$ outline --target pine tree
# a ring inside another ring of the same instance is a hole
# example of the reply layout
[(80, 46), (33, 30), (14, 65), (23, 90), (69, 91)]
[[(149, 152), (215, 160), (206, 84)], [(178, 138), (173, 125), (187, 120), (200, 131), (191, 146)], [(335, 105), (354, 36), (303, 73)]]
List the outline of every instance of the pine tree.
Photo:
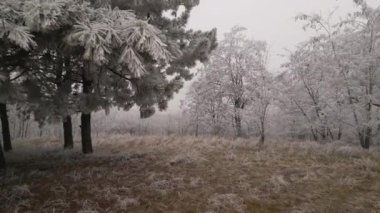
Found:
[[(168, 101), (172, 98), (174, 93), (179, 91), (183, 85), (183, 80), (187, 80), (191, 79), (190, 68), (194, 66), (198, 60), (203, 62), (208, 59), (208, 55), (216, 46), (216, 30), (207, 33), (188, 31), (185, 30), (185, 25), (187, 21), (190, 10), (187, 10), (183, 16), (175, 20), (170, 20), (162, 16), (162, 10), (170, 8), (176, 8), (181, 4), (171, 5), (165, 5), (167, 3), (158, 3), (166, 6), (164, 7), (150, 6), (151, 1), (141, 2), (144, 6), (129, 5), (129, 7), (121, 4), (113, 5), (123, 9), (135, 9), (137, 17), (143, 20), (148, 19), (149, 24), (156, 26), (156, 30), (160, 29), (164, 34), (160, 35), (167, 45), (168, 53), (173, 56), (172, 60), (168, 60), (157, 67), (157, 58), (144, 54), (140, 54), (139, 58), (143, 59), (143, 64), (136, 63), (128, 64), (136, 67), (129, 67), (122, 69), (112, 66), (118, 63), (112, 62), (110, 66), (102, 66), (102, 69), (110, 72), (102, 72), (102, 77), (101, 81), (108, 81), (108, 83), (102, 85), (112, 85), (111, 87), (103, 88), (97, 87), (95, 93), (102, 94), (101, 97), (109, 97), (100, 101), (102, 108), (108, 109), (111, 105), (123, 108), (125, 110), (129, 110), (133, 105), (137, 105), (140, 109), (140, 114), (142, 118), (147, 118), (155, 113), (155, 106), (158, 106), (159, 110), (166, 110)], [(128, 70), (139, 70), (142, 66), (142, 72), (135, 74)], [(154, 9), (154, 12), (146, 12), (147, 8)], [(172, 80), (168, 80), (170, 75), (175, 76)], [(131, 54), (129, 59), (133, 59), (133, 54)]]
[[(45, 123), (49, 123), (62, 122), (65, 149), (72, 149), (74, 145), (73, 142), (71, 115), (78, 111), (79, 98), (74, 95), (76, 91), (74, 83), (75, 80), (71, 74), (79, 68), (75, 65), (76, 61), (64, 51), (64, 48), (57, 38), (64, 38), (55, 32), (50, 35), (55, 39), (48, 38), (44, 36), (42, 43), (49, 43), (43, 48), (32, 51), (34, 61), (39, 64), (37, 71), (33, 75), (28, 77), (29, 82), (30, 81), (38, 82), (39, 91), (41, 95), (35, 100), (28, 99), (28, 110), (33, 113), (34, 119), (41, 123), (39, 125), (45, 125)], [(39, 40), (37, 43), (41, 43)]]
[(2, 126), (2, 131), (4, 143), (4, 150), (8, 151), (12, 150), (11, 137), (10, 138), (9, 121), (7, 111), (7, 104), (20, 99), (20, 94), (17, 87), (17, 79), (26, 73), (17, 68), (27, 61), (22, 60), (28, 55), (28, 50), (35, 46), (35, 43), (31, 34), (28, 28), (22, 25), (23, 14), (20, 6), (20, 2), (10, 1), (8, 0), (0, 2), (0, 20), (1, 24), (0, 29), (0, 61), (2, 62), (0, 65), (0, 115)]
[[(107, 110), (113, 106), (121, 107), (128, 111), (134, 104), (139, 105), (142, 117), (151, 116), (155, 111), (153, 106), (158, 104), (160, 110), (166, 109), (167, 103), (183, 85), (183, 79), (191, 79), (189, 69), (196, 64), (197, 60), (204, 61), (212, 49), (216, 47), (215, 31), (207, 33), (189, 31), (185, 32), (184, 27), (188, 17), (188, 12), (181, 18), (170, 22), (165, 18), (153, 20), (154, 12), (150, 18), (137, 15), (128, 10), (107, 7), (107, 1), (81, 2), (72, 0), (64, 1), (40, 1), (34, 0), (25, 2), (6, 1), (1, 4), (4, 11), (15, 10), (15, 21), (10, 24), (3, 25), (2, 41), (11, 42), (25, 49), (28, 64), (19, 66), (25, 78), (20, 79), (25, 89), (26, 98), (23, 102), (28, 103), (27, 111), (34, 113), (34, 117), (42, 123), (57, 117), (63, 118), (64, 124), (64, 130), (70, 132), (70, 115), (75, 111), (82, 111), (82, 142), (83, 152), (92, 153), (91, 136), (91, 112), (102, 109)], [(170, 32), (161, 26), (173, 26)], [(178, 75), (171, 80), (167, 80), (169, 75)], [(157, 27), (170, 33), (163, 34)], [(9, 33), (11, 29), (16, 29), (17, 33)], [(141, 14), (144, 7), (136, 11)], [(83, 94), (75, 96), (81, 89)]]
[(88, 20), (83, 21), (74, 26), (73, 32), (68, 35), (67, 40), (69, 44), (83, 47), (83, 55), (84, 63), (82, 75), (83, 89), (83, 99), (81, 109), (82, 113), (81, 120), (83, 153), (92, 153), (91, 136), (91, 111), (95, 110), (101, 106), (101, 99), (99, 95), (99, 89), (103, 86), (97, 84), (102, 82), (101, 75), (103, 70), (111, 70), (118, 78), (122, 77), (126, 79), (138, 79), (147, 72), (143, 62), (150, 59), (156, 65), (162, 66), (172, 58), (172, 54), (166, 49), (165, 45), (159, 35), (160, 31), (145, 21), (136, 19), (132, 12), (115, 9), (105, 8), (100, 8), (95, 10)]
[[(98, 8), (86, 7), (87, 16), (82, 18), (74, 25), (65, 40), (72, 48), (77, 50), (84, 60), (80, 61), (82, 69), (80, 74), (82, 77), (81, 82), (83, 95), (80, 96), (81, 100), (80, 109), (83, 112), (81, 118), (82, 123), (83, 151), (86, 153), (92, 153), (91, 140), (91, 127), (90, 123), (91, 117), (90, 112), (99, 109), (109, 109), (114, 103), (118, 106), (122, 106), (127, 109), (133, 103), (133, 99), (140, 102), (142, 109), (142, 115), (149, 111), (151, 104), (141, 100), (140, 96), (145, 100), (149, 99), (143, 87), (148, 86), (145, 81), (140, 79), (152, 79), (153, 74), (158, 74), (159, 69), (152, 73), (150, 69), (158, 67), (162, 69), (170, 61), (180, 52), (176, 46), (167, 46), (163, 40), (165, 37), (161, 35), (158, 29), (147, 23), (147, 21), (137, 19), (134, 14), (129, 11), (100, 7)], [(36, 18), (31, 18), (32, 21), (28, 22), (32, 29), (44, 32), (48, 31), (47, 24), (43, 22), (33, 23)], [(45, 9), (53, 8), (57, 10), (65, 7), (63, 3), (56, 8), (51, 5)], [(112, 95), (111, 91), (122, 91), (115, 94), (123, 94), (121, 96)], [(162, 97), (165, 91), (160, 88), (160, 94)], [(166, 78), (160, 76), (162, 81), (166, 82)], [(176, 81), (169, 86), (174, 88)], [(165, 102), (162, 101), (161, 107), (165, 106)], [(41, 7), (45, 6), (37, 3), (37, 6)], [(155, 96), (151, 100), (157, 101)], [(120, 79), (126, 80), (120, 83)], [(124, 94), (130, 94), (130, 96), (125, 96)], [(35, 7), (36, 3), (31, 6)]]
[[(18, 84), (17, 86), (20, 90), (23, 98), (13, 102), (23, 105), (23, 114), (34, 113), (35, 119), (42, 123), (55, 117), (65, 117), (65, 120), (69, 120), (69, 114), (65, 113), (70, 110), (65, 109), (68, 105), (63, 103), (67, 96), (63, 96), (62, 88), (71, 89), (66, 85), (67, 79), (62, 77), (62, 63), (57, 60), (57, 49), (62, 46), (54, 46), (55, 44), (62, 45), (63, 36), (61, 31), (67, 30), (67, 25), (69, 25), (68, 14), (74, 15), (75, 11), (75, 7), (68, 13), (63, 13), (59, 9), (66, 5), (60, 1), (30, 1), (26, 2), (4, 1), (1, 6), (7, 13), (3, 17), (3, 44), (8, 44), (4, 49), (4, 58), (7, 62), (11, 56), (11, 63), (3, 63), (4, 70), (8, 70), (7, 76), (12, 75), (10, 70), (15, 70), (22, 73), (17, 76)], [(72, 140), (71, 125), (65, 123), (64, 128), (65, 142), (65, 146), (72, 147)], [(12, 44), (24, 49), (20, 54), (11, 54), (18, 51), (13, 50)], [(17, 36), (10, 36), (13, 29), (19, 29)], [(66, 8), (71, 4), (68, 0)], [(57, 76), (53, 79), (51, 75)], [(54, 11), (59, 13), (50, 13)], [(7, 91), (8, 95), (12, 93)], [(56, 84), (56, 89), (53, 84)], [(72, 17), (74, 21), (75, 16)], [(52, 63), (59, 62), (56, 64)], [(67, 67), (65, 66), (67, 72)]]
[[(192, 8), (198, 5), (200, 1), (190, 0), (160, 1), (143, 0), (141, 1), (131, 1), (111, 0), (112, 6), (135, 11), (138, 18), (143, 19), (148, 19), (149, 23), (157, 27), (164, 34), (168, 48), (176, 58), (168, 63), (167, 68), (151, 66), (148, 62), (149, 71), (149, 75), (144, 76), (140, 79), (132, 82), (136, 89), (132, 97), (134, 101), (130, 104), (136, 104), (140, 109), (141, 118), (146, 118), (151, 116), (156, 112), (155, 105), (160, 110), (166, 110), (168, 103), (173, 97), (184, 85), (184, 81), (191, 80), (193, 76), (190, 71), (195, 65), (197, 61), (204, 62), (208, 60), (210, 54), (217, 47), (216, 34), (216, 30), (214, 29), (208, 32), (195, 31), (186, 29), (186, 25), (190, 16)], [(173, 10), (173, 18), (163, 16), (163, 11)], [(177, 14), (178, 8), (183, 5), (186, 10), (181, 14)]]

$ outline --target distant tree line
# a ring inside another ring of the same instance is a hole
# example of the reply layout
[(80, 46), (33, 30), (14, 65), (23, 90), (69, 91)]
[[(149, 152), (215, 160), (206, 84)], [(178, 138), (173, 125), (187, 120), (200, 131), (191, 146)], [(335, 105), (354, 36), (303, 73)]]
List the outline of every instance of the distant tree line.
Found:
[(297, 16), (295, 20), (305, 22), (304, 29), (316, 32), (314, 36), (309, 40), (298, 45), (295, 51), (291, 53), (288, 62), (284, 64), (285, 72), (275, 76), (271, 75), (266, 69), (266, 46), (264, 42), (250, 40), (242, 35), (243, 29), (238, 27), (233, 28), (231, 32), (226, 34), (224, 40), (220, 42), (219, 48), (212, 54), (210, 61), (199, 72), (199, 76), (191, 87), (183, 106), (184, 114), (189, 120), (189, 129), (192, 134), (231, 135), (239, 136), (252, 135), (259, 136), (262, 143), (265, 138), (266, 129), (271, 129), (272, 133), (280, 136), (303, 139), (309, 139), (322, 142), (338, 140), (358, 141), (363, 148), (368, 149), (380, 135), (380, 12), (380, 8), (371, 8), (365, 1), (355, 0), (359, 10), (346, 16), (343, 20), (333, 23), (333, 14), (326, 18), (315, 14), (310, 15), (304, 14)]

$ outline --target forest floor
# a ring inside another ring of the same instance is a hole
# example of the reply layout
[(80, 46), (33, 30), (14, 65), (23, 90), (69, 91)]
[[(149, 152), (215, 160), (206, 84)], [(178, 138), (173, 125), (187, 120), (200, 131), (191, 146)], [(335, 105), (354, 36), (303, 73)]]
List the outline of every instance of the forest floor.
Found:
[(258, 147), (254, 140), (240, 140), (231, 141), (215, 138), (169, 137), (152, 137), (114, 136), (107, 139), (97, 139), (94, 145), (95, 153), (87, 156), (81, 155), (78, 142), (74, 151), (63, 151), (61, 142), (34, 140), (14, 143), (14, 151), (6, 154), (9, 169), (0, 176), (0, 212), (159, 212), (380, 212), (380, 147), (375, 147), (369, 151), (362, 150), (358, 147), (337, 142), (323, 145), (311, 142), (301, 142), (269, 141), (262, 147)]

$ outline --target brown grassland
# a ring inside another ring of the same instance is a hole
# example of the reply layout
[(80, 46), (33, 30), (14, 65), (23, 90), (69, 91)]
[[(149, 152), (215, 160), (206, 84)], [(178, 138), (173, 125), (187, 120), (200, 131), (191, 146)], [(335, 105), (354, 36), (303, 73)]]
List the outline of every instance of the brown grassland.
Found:
[(0, 175), (0, 212), (190, 212), (380, 212), (380, 147), (375, 147), (368, 151), (362, 150), (358, 147), (337, 142), (323, 145), (312, 142), (290, 142), (282, 140), (270, 140), (262, 147), (258, 147), (254, 139), (229, 140), (216, 138), (168, 137), (149, 136), (139, 137), (121, 135), (95, 140), (95, 154), (87, 156), (82, 155), (77, 144), (77, 149), (70, 151), (63, 151), (61, 142), (49, 140), (16, 141), (13, 153), (7, 153), (8, 169)]

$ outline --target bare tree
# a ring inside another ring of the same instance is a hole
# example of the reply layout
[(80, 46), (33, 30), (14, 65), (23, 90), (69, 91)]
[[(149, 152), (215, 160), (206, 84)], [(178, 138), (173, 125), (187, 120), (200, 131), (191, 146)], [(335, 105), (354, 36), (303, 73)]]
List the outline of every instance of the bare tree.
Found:
[(319, 15), (301, 15), (296, 18), (307, 22), (304, 29), (314, 29), (317, 35), (309, 41), (301, 45), (292, 55), (288, 67), (290, 71), (289, 92), (288, 96), (293, 104), (305, 118), (315, 139), (329, 140), (341, 139), (343, 127), (353, 128), (363, 148), (368, 149), (377, 134), (376, 130), (379, 126), (378, 111), (374, 109), (379, 106), (380, 91), (378, 74), (380, 66), (378, 59), (380, 57), (378, 40), (380, 31), (380, 8), (371, 8), (363, 1), (356, 1), (361, 11), (348, 15), (346, 19), (334, 24), (330, 23), (332, 15), (327, 18), (323, 18)]
[[(209, 62), (199, 72), (201, 73), (198, 79), (193, 85), (187, 99), (188, 99), (187, 111), (191, 113), (197, 128), (202, 121), (206, 126), (213, 126), (213, 133), (217, 133), (221, 126), (226, 123), (235, 130), (234, 136), (239, 137), (244, 136), (242, 125), (244, 120), (244, 111), (247, 110), (247, 106), (250, 102), (254, 106), (253, 102), (262, 101), (261, 110), (262, 119), (260, 126), (260, 130), (263, 135), (265, 131), (264, 122), (269, 104), (263, 98), (267, 96), (267, 89), (269, 76), (265, 67), (266, 49), (266, 43), (261, 41), (256, 41), (251, 39), (247, 39), (244, 34), (245, 28), (236, 26), (230, 32), (225, 34), (225, 38), (219, 44), (219, 46), (211, 57)], [(203, 122), (200, 118), (204, 119)]]

